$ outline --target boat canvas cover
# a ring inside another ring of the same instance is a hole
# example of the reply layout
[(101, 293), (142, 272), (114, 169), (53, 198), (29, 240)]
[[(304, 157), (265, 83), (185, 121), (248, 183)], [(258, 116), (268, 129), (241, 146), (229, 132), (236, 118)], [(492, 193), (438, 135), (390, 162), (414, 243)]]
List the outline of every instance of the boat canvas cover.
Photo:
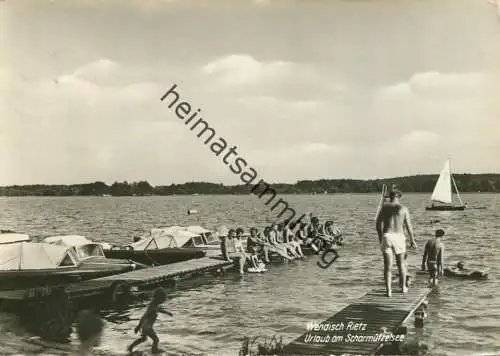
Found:
[(442, 203), (451, 204), (452, 202), (451, 174), (450, 163), (449, 161), (446, 161), (442, 171), (441, 172), (437, 182), (432, 193), (431, 200)]
[(134, 250), (157, 249), (170, 248), (174, 247), (178, 247), (175, 238), (171, 233), (170, 229), (166, 228), (154, 228), (150, 230), (148, 235), (140, 240), (130, 245)]
[(204, 234), (211, 233), (211, 231), (200, 226), (190, 226), (185, 229), (188, 231), (197, 234)]
[(44, 243), (21, 242), (19, 243), (4, 245), (0, 245), (0, 270), (6, 271), (9, 270), (29, 270), (54, 269), (62, 265), (67, 266), (76, 266), (75, 262), (69, 253), (66, 247)]
[(194, 246), (199, 245), (203, 245), (203, 239), (199, 233), (196, 233), (189, 231), (185, 228), (180, 228), (182, 229), (172, 229), (170, 232), (179, 247), (186, 247), (186, 245), (190, 245), (192, 244)]
[(30, 241), (30, 239), (29, 235), (25, 234), (17, 233), (3, 233), (1, 234), (0, 235), (0, 244), (6, 244), (13, 243), (17, 242)]
[(93, 244), (94, 242), (81, 235), (60, 235), (58, 236), (54, 236), (45, 238), (44, 241), (48, 243), (56, 244), (69, 247), (76, 247), (84, 245)]

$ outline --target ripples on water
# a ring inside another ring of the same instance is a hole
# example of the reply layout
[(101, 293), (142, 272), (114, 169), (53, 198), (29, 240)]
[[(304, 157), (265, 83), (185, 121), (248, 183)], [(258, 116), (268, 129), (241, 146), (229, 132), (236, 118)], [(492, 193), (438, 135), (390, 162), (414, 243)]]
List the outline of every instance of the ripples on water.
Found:
[[(375, 286), (382, 286), (382, 261), (374, 228), (374, 214), (378, 198), (376, 194), (354, 195), (286, 196), (287, 202), (300, 213), (313, 212), (321, 218), (332, 218), (344, 228), (347, 245), (341, 251), (341, 257), (331, 268), (324, 270), (316, 267), (316, 257), (283, 265), (274, 265), (264, 274), (234, 275), (190, 281), (187, 286), (171, 292), (166, 307), (174, 314), (173, 318), (160, 314), (156, 329), (165, 348), (174, 353), (237, 354), (244, 336), (279, 334), (287, 342), (302, 334), (308, 321), (325, 319), (353, 301)], [(469, 210), (462, 212), (427, 212), (423, 210), (429, 195), (409, 194), (402, 198), (411, 210), (419, 249), (409, 255), (410, 266), (420, 266), (422, 247), (436, 228), (443, 227), (447, 232), (445, 241), (447, 263), (462, 260), (473, 267), (490, 269), (490, 281), (441, 280), (440, 288), (429, 296), (429, 317), (423, 330), (410, 329), (411, 337), (418, 338), (429, 347), (431, 355), (466, 355), (483, 352), (500, 352), (500, 303), (496, 294), (499, 286), (496, 277), (500, 264), (498, 235), (500, 231), (500, 195), (488, 194), (466, 194), (463, 198), (471, 206), (487, 206), (485, 210)], [(115, 198), (81, 197), (60, 198), (46, 197), (0, 198), (0, 228), (22, 231), (39, 238), (57, 234), (82, 234), (96, 240), (117, 243), (131, 242), (134, 235), (139, 235), (153, 226), (184, 225), (198, 224), (211, 228), (224, 224), (231, 226), (262, 227), (275, 219), (262, 201), (253, 196), (172, 196), (168, 197), (129, 197)], [(107, 324), (100, 349), (112, 353), (123, 353), (125, 346), (134, 339), (133, 330), (145, 307), (145, 302), (133, 305), (126, 312), (106, 314)], [(19, 325), (16, 317), (0, 313), (0, 354), (23, 351), (27, 335)], [(186, 215), (188, 208), (198, 209), (199, 215)], [(439, 219), (440, 223), (430, 224), (431, 219)]]

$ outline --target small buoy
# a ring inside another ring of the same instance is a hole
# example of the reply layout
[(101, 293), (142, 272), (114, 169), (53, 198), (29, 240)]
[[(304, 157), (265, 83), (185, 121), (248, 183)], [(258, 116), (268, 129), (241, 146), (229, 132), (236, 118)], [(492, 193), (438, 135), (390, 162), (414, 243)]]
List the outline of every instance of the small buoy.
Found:
[(197, 210), (193, 209), (188, 209), (187, 213), (188, 215), (197, 214), (198, 212)]

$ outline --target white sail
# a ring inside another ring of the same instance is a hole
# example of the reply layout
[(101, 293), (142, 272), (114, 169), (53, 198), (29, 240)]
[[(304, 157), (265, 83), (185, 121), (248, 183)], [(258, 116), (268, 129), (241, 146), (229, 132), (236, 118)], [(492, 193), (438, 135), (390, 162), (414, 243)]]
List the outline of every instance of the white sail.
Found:
[(431, 200), (442, 203), (452, 204), (452, 194), (451, 179), (450, 160), (446, 161), (442, 171), (441, 172), (431, 197)]

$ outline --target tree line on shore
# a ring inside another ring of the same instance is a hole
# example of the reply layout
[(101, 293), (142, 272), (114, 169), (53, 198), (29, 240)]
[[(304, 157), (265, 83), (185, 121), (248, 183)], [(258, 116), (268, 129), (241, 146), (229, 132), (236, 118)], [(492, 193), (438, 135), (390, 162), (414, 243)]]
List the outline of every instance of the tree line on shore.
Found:
[[(179, 184), (152, 186), (148, 181), (130, 182), (115, 182), (111, 185), (101, 182), (96, 182), (84, 184), (62, 185), (19, 185), (0, 187), (0, 196), (134, 196), (169, 195), (218, 194), (249, 194), (253, 186), (239, 185), (228, 186), (221, 184), (202, 182), (190, 182)], [(312, 194), (335, 193), (363, 193), (380, 192), (383, 184), (391, 185), (395, 183), (402, 192), (412, 192), (431, 193), (439, 175), (415, 175), (413, 176), (369, 180), (341, 179), (302, 180), (294, 184), (268, 184), (279, 194)], [(453, 174), (456, 184), (460, 192), (500, 192), (500, 174)]]

